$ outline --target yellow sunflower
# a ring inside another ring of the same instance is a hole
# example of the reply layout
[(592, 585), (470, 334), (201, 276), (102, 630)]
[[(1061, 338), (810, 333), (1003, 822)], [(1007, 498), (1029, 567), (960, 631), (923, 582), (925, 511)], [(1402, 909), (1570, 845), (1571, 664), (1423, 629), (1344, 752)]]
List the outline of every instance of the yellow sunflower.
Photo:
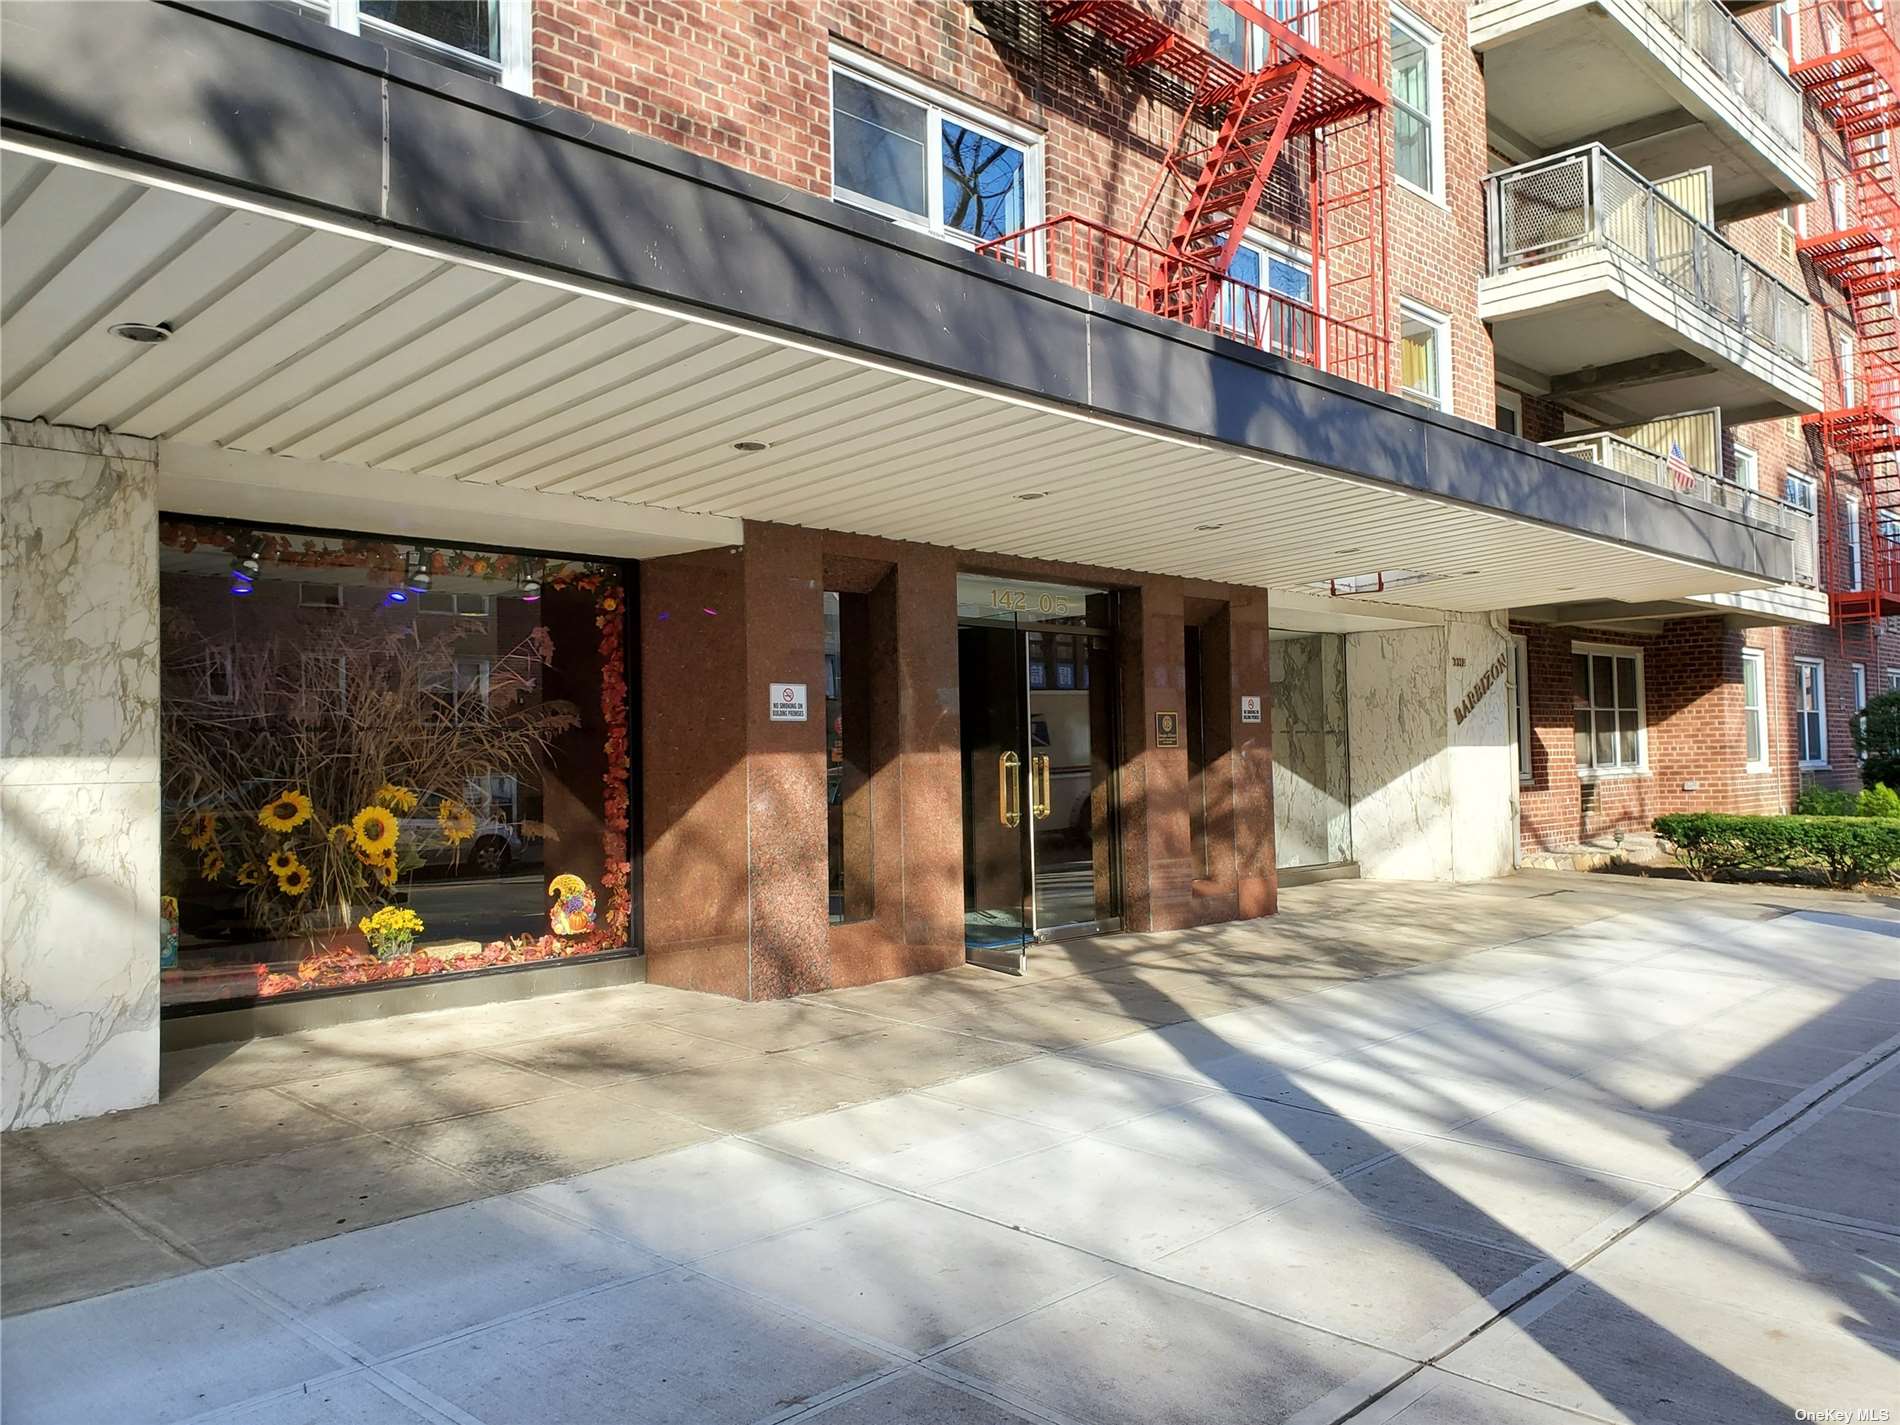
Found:
[(269, 857), (267, 864), (270, 873), (280, 878), (291, 872), (302, 868), (302, 864), (294, 852), (287, 849), (279, 849)]
[(288, 871), (278, 875), (277, 882), (279, 890), (286, 895), (294, 897), (304, 895), (311, 883), (311, 875), (307, 868), (299, 862)]
[(221, 875), (225, 864), (223, 855), (217, 849), (212, 849), (203, 856), (200, 868), (202, 877), (208, 881), (214, 881)]
[(358, 811), (351, 821), (355, 844), (361, 854), (375, 856), (394, 848), (398, 835), (398, 824), (394, 816), (384, 807), (368, 806)]
[(406, 813), (414, 810), (418, 800), (416, 792), (393, 784), (385, 783), (373, 793), (372, 800), (400, 813)]
[(438, 811), (438, 822), (443, 835), (451, 845), (456, 845), (472, 836), (478, 827), (474, 812), (466, 804), (451, 798), (443, 798)]
[(397, 878), (398, 868), (394, 853), (392, 851), (369, 862), (370, 868), (384, 888), (393, 886)]
[(180, 833), (189, 849), (196, 851), (204, 851), (212, 845), (216, 831), (216, 818), (211, 812), (204, 812), (186, 819), (180, 829)]
[(287, 788), (258, 811), (258, 822), (267, 829), (280, 833), (292, 831), (312, 816), (312, 802), (303, 792)]
[(264, 874), (264, 867), (256, 861), (248, 861), (243, 864), (236, 873), (236, 881), (240, 886), (253, 887), (261, 884)]

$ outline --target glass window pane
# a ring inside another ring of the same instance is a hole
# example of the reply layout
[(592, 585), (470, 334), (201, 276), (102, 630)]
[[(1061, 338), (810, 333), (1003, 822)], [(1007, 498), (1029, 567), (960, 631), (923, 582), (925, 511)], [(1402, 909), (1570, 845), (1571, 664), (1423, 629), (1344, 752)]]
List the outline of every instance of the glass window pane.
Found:
[(1219, 0), (1209, 0), (1207, 9), (1209, 34), (1208, 49), (1237, 68), (1248, 69), (1247, 44), (1247, 26), (1234, 10)]
[(449, 46), (500, 63), (500, 40), (495, 7), (490, 0), (360, 0), (360, 14), (390, 24)]
[(1592, 715), (1588, 710), (1578, 709), (1575, 714), (1575, 735), (1576, 759), (1579, 767), (1588, 768), (1594, 765), (1592, 747)]
[(927, 215), (925, 184), (926, 109), (865, 84), (842, 72), (834, 73), (834, 179), (838, 187), (887, 204), (921, 218)]
[(1409, 319), (1402, 325), (1401, 338), (1402, 386), (1406, 393), (1426, 398), (1436, 404), (1441, 396), (1438, 353), (1437, 330), (1429, 325)]
[[(165, 1005), (265, 997), (558, 959), (626, 947), (631, 921), (627, 800), (629, 734), (623, 645), (626, 593), (619, 566), (482, 549), (423, 547), (373, 536), (291, 535), (225, 523), (166, 519), (159, 524), (163, 818), (161, 880), (178, 943), (165, 946), (160, 996)], [(462, 617), (428, 613), (412, 584), (421, 572)], [(302, 596), (311, 583), (341, 588), (341, 605), (307, 606)], [(259, 572), (234, 581), (232, 568), (253, 559)]]
[(1749, 763), (1759, 763), (1765, 760), (1765, 754), (1761, 712), (1756, 708), (1745, 713), (1746, 733), (1746, 758)]
[(988, 241), (1026, 227), (1026, 174), (1023, 150), (946, 120), (942, 124), (943, 162), (943, 220), (946, 226)]
[(1615, 689), (1614, 660), (1609, 656), (1597, 655), (1592, 658), (1592, 674), (1595, 705), (1601, 708), (1608, 708), (1614, 705)]
[(1430, 129), (1424, 119), (1402, 108), (1393, 108), (1395, 170), (1398, 176), (1419, 188), (1429, 191), (1434, 187)]
[(1616, 736), (1613, 719), (1608, 717), (1599, 718), (1594, 744), (1595, 764), (1602, 769), (1616, 765)]
[(1635, 712), (1622, 712), (1618, 717), (1620, 761), (1622, 765), (1632, 767), (1639, 764), (1638, 733), (1638, 718)]
[(1302, 302), (1310, 302), (1312, 297), (1312, 280), (1309, 272), (1291, 262), (1275, 257), (1270, 257), (1268, 267), (1268, 289)]
[(1615, 660), (1617, 673), (1616, 694), (1617, 705), (1620, 709), (1633, 710), (1638, 707), (1636, 664), (1634, 658), (1619, 658)]
[(1430, 65), (1428, 48), (1410, 31), (1395, 25), (1391, 36), (1392, 98), (1398, 103), (1422, 112), (1430, 112), (1429, 91)]
[(1742, 674), (1744, 705), (1752, 709), (1762, 707), (1761, 660), (1753, 657), (1745, 657), (1743, 661)]

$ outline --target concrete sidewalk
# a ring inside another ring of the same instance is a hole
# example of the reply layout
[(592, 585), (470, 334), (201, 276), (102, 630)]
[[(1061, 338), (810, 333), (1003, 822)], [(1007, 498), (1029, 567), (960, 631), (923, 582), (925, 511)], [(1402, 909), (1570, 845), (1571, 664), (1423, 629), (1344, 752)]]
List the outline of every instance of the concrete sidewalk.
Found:
[(563, 1422), (1335, 1421), (1775, 1421), (1825, 1409), (1900, 1409), (1900, 1057), (1900, 908), (1871, 897), (1529, 873), (1476, 887), (1331, 883), (1291, 892), (1272, 922), (1048, 946), (1024, 981), (970, 970), (755, 1007), (641, 986), (168, 1056), (166, 1101), (148, 1110), (6, 1137), (1, 1407), (14, 1421)]

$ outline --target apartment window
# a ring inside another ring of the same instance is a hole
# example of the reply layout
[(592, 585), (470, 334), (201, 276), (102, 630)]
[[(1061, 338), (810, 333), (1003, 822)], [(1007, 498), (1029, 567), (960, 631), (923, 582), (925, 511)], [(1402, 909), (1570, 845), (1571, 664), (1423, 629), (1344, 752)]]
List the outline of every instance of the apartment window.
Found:
[(1523, 397), (1516, 392), (1498, 385), (1495, 389), (1495, 429), (1516, 436), (1522, 436), (1524, 432), (1523, 411)]
[(1436, 32), (1396, 8), (1392, 14), (1391, 94), (1393, 105), (1395, 168), (1399, 181), (1433, 199), (1443, 198), (1441, 40)]
[(854, 59), (852, 69), (833, 61), (833, 187), (837, 198), (907, 225), (960, 241), (988, 242), (1040, 222), (1040, 143), (997, 119), (979, 116), (944, 98), (924, 91), (896, 74)]
[(486, 617), (491, 610), (490, 595), (474, 593), (438, 592), (432, 591), (417, 595), (417, 607), (420, 612), (434, 614), (448, 614), (471, 618)]
[(1510, 671), (1512, 703), (1517, 740), (1517, 758), (1520, 784), (1529, 784), (1533, 779), (1532, 742), (1528, 679), (1528, 653), (1527, 636), (1513, 635)]
[(1753, 450), (1736, 444), (1733, 449), (1735, 482), (1743, 488), (1752, 491), (1759, 491), (1759, 462), (1757, 453)]
[(1765, 655), (1761, 650), (1747, 649), (1742, 653), (1742, 683), (1746, 771), (1751, 772), (1764, 772), (1768, 770), (1765, 694)]
[(1783, 502), (1811, 516), (1816, 512), (1816, 481), (1810, 476), (1791, 470), (1784, 473)]
[(343, 606), (342, 589), (340, 585), (327, 583), (300, 582), (298, 586), (300, 608), (339, 608)]
[[(1222, 285), (1219, 301), (1221, 329), (1227, 335), (1296, 359), (1314, 360), (1318, 355), (1320, 334), (1315, 314), (1309, 310), (1314, 304), (1314, 287), (1310, 254), (1278, 240), (1249, 235), (1236, 249), (1227, 271), (1236, 283)], [(1259, 289), (1301, 305), (1297, 306), (1258, 298), (1249, 288)]]
[(1796, 659), (1795, 663), (1797, 744), (1799, 764), (1804, 768), (1818, 768), (1828, 766), (1824, 664), (1817, 660)]
[(1843, 494), (1840, 507), (1841, 533), (1846, 565), (1847, 587), (1849, 591), (1861, 591), (1863, 577), (1860, 502), (1857, 497)]
[(1782, 52), (1780, 57), (1787, 66), (1800, 61), (1800, 30), (1798, 0), (1779, 0), (1774, 13), (1774, 34)]
[(1900, 691), (1900, 669), (1890, 669), (1885, 672), (1886, 688), (1888, 692)]
[(1645, 765), (1646, 755), (1643, 710), (1641, 652), (1623, 647), (1577, 644), (1573, 645), (1575, 742), (1578, 771), (1584, 776), (1640, 772)]
[(1826, 181), (1826, 186), (1829, 214), (1831, 221), (1830, 231), (1840, 231), (1849, 226), (1848, 207), (1847, 177), (1838, 176)]
[(1857, 723), (1867, 707), (1868, 697), (1867, 670), (1863, 664), (1851, 664), (1851, 673), (1854, 711)]
[(1841, 393), (1841, 406), (1852, 407), (1856, 402), (1855, 383), (1854, 346), (1852, 336), (1840, 335), (1836, 338), (1837, 379)]
[(1409, 399), (1443, 410), (1449, 409), (1449, 317), (1408, 302), (1401, 302), (1401, 394)]
[(500, 83), (507, 88), (526, 93), (531, 91), (530, 0), (273, 0), (277, 7), (314, 18), (351, 33), (358, 33), (421, 58)]

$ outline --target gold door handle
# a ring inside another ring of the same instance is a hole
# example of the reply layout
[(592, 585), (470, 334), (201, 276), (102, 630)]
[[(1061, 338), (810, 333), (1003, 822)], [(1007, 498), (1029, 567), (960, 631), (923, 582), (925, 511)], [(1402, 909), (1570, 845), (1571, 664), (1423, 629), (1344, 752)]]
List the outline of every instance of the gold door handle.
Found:
[(1019, 756), (1012, 751), (1005, 751), (998, 758), (998, 811), (1001, 824), (1012, 829), (1020, 825), (1021, 817), (1017, 772), (1021, 765)]
[(1035, 819), (1048, 819), (1052, 810), (1051, 757), (1046, 755), (1032, 756), (1033, 803), (1032, 812)]

